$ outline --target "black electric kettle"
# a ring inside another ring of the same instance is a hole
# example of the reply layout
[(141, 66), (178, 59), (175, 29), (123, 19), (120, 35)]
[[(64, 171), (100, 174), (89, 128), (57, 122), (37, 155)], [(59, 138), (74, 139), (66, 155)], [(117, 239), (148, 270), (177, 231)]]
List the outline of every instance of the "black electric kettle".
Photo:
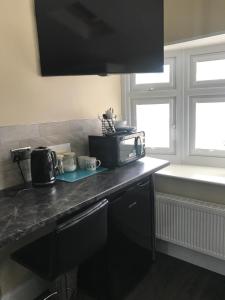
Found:
[(43, 186), (50, 185), (54, 183), (56, 179), (57, 161), (56, 153), (50, 149), (46, 147), (39, 147), (35, 149), (34, 149), (31, 154), (31, 170), (32, 184), (35, 186)]

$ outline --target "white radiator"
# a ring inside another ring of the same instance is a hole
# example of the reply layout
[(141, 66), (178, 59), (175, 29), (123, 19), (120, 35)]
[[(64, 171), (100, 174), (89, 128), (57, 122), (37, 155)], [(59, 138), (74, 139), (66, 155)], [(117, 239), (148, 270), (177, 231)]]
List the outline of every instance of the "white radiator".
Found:
[(156, 232), (157, 238), (204, 253), (225, 260), (225, 205), (216, 204), (167, 194), (157, 193), (156, 196)]

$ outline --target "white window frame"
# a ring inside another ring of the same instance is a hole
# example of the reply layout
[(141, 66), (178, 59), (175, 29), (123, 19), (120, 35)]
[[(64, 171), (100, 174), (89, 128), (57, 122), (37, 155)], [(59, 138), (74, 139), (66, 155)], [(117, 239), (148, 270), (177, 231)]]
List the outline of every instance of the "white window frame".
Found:
[(174, 79), (175, 81), (174, 88), (167, 88), (162, 86), (152, 90), (144, 85), (142, 89), (133, 89), (131, 75), (122, 75), (122, 113), (123, 119), (127, 120), (129, 125), (136, 126), (134, 118), (134, 108), (132, 107), (135, 101), (151, 101), (155, 99), (166, 98), (174, 98), (175, 107), (174, 111), (174, 115), (176, 122), (176, 129), (174, 135), (175, 140), (173, 150), (168, 152), (162, 149), (155, 149), (158, 151), (147, 150), (147, 155), (154, 157), (168, 160), (172, 163), (181, 164), (192, 164), (216, 167), (225, 167), (225, 160), (222, 153), (216, 152), (213, 153), (205, 151), (194, 151), (193, 147), (195, 139), (194, 134), (194, 130), (189, 128), (192, 122), (191, 118), (195, 117), (190, 103), (195, 98), (206, 98), (212, 96), (216, 99), (220, 97), (225, 97), (225, 82), (222, 84), (220, 79), (217, 83), (213, 79), (213, 87), (211, 82), (207, 81), (202, 85), (197, 82), (198, 86), (193, 84), (193, 59), (201, 57), (205, 59), (207, 57), (211, 60), (217, 57), (220, 58), (225, 54), (225, 43), (219, 45), (199, 46), (187, 47), (169, 48), (165, 52), (165, 65), (169, 58), (175, 61), (174, 70)]
[(223, 84), (220, 80), (213, 80), (213, 86), (211, 81), (200, 82), (196, 82), (194, 85), (195, 75), (193, 72), (193, 57), (202, 57), (204, 61), (206, 57), (210, 60), (216, 59), (221, 59), (225, 52), (225, 44), (220, 45), (213, 45), (198, 47), (194, 47), (189, 49), (185, 49), (181, 52), (183, 52), (182, 62), (183, 72), (183, 119), (182, 124), (183, 122), (182, 136), (184, 137), (181, 144), (178, 142), (178, 149), (181, 149), (181, 163), (217, 167), (225, 167), (225, 160), (222, 153), (220, 151), (216, 153), (216, 150), (213, 154), (206, 150), (200, 151), (194, 151), (194, 147), (195, 138), (194, 134), (195, 130), (190, 128), (196, 120), (192, 120), (196, 115), (192, 112), (192, 108), (190, 102), (195, 98), (205, 98), (213, 96), (215, 100), (215, 98), (224, 97), (225, 93), (225, 80)]
[(136, 76), (135, 74), (131, 74), (130, 78), (130, 82), (131, 90), (134, 91), (149, 91), (167, 89), (175, 89), (176, 87), (176, 71), (175, 73), (176, 65), (176, 59), (175, 57), (171, 57), (169, 58), (165, 58), (164, 66), (165, 65), (169, 65), (170, 67), (170, 79), (169, 83), (164, 83), (140, 84), (136, 84), (135, 77)]
[(210, 52), (212, 53), (208, 53), (197, 55), (191, 55), (190, 60), (190, 88), (201, 88), (220, 87), (224, 87), (225, 85), (225, 79), (215, 80), (196, 81), (196, 70), (197, 62), (211, 61), (216, 60), (225, 59), (225, 52)]
[[(181, 124), (182, 118), (182, 110), (181, 108), (183, 104), (180, 100), (182, 97), (182, 91), (176, 87), (180, 86), (183, 79), (180, 67), (180, 63), (181, 57), (177, 56), (177, 51), (170, 50), (165, 53), (165, 62), (170, 61), (174, 63), (173, 70), (174, 88), (150, 89), (142, 89), (138, 90), (132, 89), (131, 82), (132, 74), (123, 75), (121, 76), (122, 96), (122, 113), (123, 119), (127, 120), (129, 125), (136, 126), (136, 122), (134, 119), (134, 110), (132, 107), (132, 102), (136, 100), (146, 100), (150, 101), (155, 99), (166, 98), (173, 98), (173, 117), (175, 121), (174, 124), (176, 124), (176, 130), (173, 129), (171, 136), (173, 136), (174, 142), (171, 143), (172, 147), (165, 152), (165, 149), (159, 148), (152, 151), (150, 148), (146, 150), (147, 155), (154, 157), (168, 160), (174, 163), (179, 163), (181, 159), (181, 149), (176, 146), (178, 145), (177, 141), (182, 139), (182, 133), (181, 129), (183, 125)], [(175, 137), (174, 135), (175, 130)]]
[(221, 150), (200, 149), (196, 149), (195, 147), (195, 143), (196, 113), (196, 104), (199, 103), (211, 103), (224, 102), (225, 104), (225, 96), (218, 96), (214, 95), (208, 96), (209, 95), (205, 96), (193, 96), (189, 98), (189, 138), (189, 154), (195, 156), (200, 156), (215, 157), (225, 157), (225, 151)]
[(156, 104), (169, 104), (170, 110), (169, 134), (169, 141), (170, 147), (168, 148), (155, 147), (147, 148), (146, 146), (146, 153), (149, 154), (164, 154), (168, 155), (175, 154), (176, 150), (176, 140), (175, 136), (176, 122), (176, 101), (175, 97), (155, 97), (157, 98), (139, 99), (132, 99), (131, 104), (131, 109), (132, 119), (135, 125), (136, 123), (136, 107), (137, 105)]

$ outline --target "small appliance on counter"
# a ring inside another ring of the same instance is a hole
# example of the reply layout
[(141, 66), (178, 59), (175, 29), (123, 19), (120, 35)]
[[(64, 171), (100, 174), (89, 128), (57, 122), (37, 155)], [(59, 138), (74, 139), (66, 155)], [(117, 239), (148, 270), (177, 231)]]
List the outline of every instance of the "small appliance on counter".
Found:
[(32, 182), (33, 186), (44, 186), (53, 184), (56, 180), (57, 160), (56, 153), (50, 149), (45, 147), (39, 147), (35, 149), (34, 149), (31, 154), (31, 172)]
[(106, 136), (89, 136), (89, 148), (90, 156), (93, 156), (100, 160), (103, 167), (109, 168), (113, 168), (121, 166), (134, 161), (141, 158), (145, 156), (145, 134), (142, 130), (141, 132), (121, 134), (122, 133), (117, 132), (117, 134)]

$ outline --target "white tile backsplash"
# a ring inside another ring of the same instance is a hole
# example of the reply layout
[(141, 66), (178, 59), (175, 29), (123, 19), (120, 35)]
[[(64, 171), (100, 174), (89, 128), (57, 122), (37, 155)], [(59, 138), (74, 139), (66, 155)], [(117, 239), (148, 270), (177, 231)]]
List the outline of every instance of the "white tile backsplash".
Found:
[(96, 119), (88, 119), (86, 120), (74, 120), (59, 122), (40, 124), (8, 126), (0, 127), (0, 190), (12, 186), (22, 183), (21, 177), (16, 165), (11, 162), (10, 149), (15, 148), (29, 146), (33, 148), (40, 146), (49, 146), (70, 143), (71, 145), (71, 150), (75, 152), (78, 155), (88, 155), (88, 135), (101, 134), (101, 123)]
[(72, 152), (71, 151), (71, 147), (70, 143), (65, 143), (67, 144), (54, 145), (50, 145), (49, 148), (54, 151), (58, 153)]
[(37, 138), (40, 136), (39, 131), (39, 126), (38, 124), (35, 124), (31, 125), (24, 125), (8, 126), (0, 127), (0, 140), (4, 142), (11, 142), (25, 139), (32, 138)]

